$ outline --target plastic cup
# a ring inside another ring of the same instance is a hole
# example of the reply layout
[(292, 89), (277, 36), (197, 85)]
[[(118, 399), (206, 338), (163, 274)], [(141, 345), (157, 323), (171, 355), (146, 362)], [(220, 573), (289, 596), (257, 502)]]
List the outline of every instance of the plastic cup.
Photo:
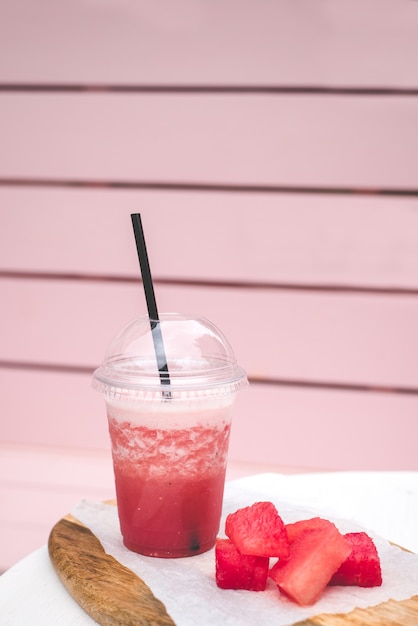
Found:
[(110, 344), (102, 364), (93, 374), (93, 386), (103, 394), (106, 403), (112, 452), (119, 520), (124, 543), (127, 548), (144, 555), (159, 557), (181, 557), (199, 554), (213, 547), (220, 524), (232, 411), (237, 392), (247, 384), (246, 372), (238, 366), (231, 347), (220, 331), (207, 319), (173, 313), (160, 316), (159, 325), (163, 339), (169, 374), (169, 384), (163, 384), (158, 369), (150, 322), (147, 316), (137, 318), (120, 332)]

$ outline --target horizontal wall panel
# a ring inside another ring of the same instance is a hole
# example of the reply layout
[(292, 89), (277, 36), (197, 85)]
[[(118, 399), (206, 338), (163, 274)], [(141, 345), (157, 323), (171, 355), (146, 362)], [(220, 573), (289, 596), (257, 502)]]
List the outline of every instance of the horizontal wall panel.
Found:
[(239, 184), (417, 188), (416, 164), (418, 158), (418, 108), (413, 98), (399, 97), (377, 99), (372, 97), (352, 98), (308, 96), (288, 96), (280, 97), (224, 95), (188, 95), (76, 94), (15, 94), (1, 93), (0, 98), (0, 136), (7, 149), (0, 152), (0, 177), (38, 177), (50, 179), (64, 179), (198, 183), (230, 183)]
[(81, 449), (75, 450), (59, 447), (12, 446), (0, 443), (0, 497), (2, 504), (0, 512), (0, 570), (4, 570), (33, 550), (47, 543), (49, 533), (56, 522), (71, 510), (74, 504), (83, 499), (105, 500), (114, 497), (114, 486), (111, 456), (108, 451), (86, 450)]
[[(73, 505), (83, 498), (90, 499), (104, 500), (115, 497), (112, 476), (112, 460), (109, 454), (109, 471), (110, 479), (108, 489), (88, 485), (84, 487), (71, 485), (71, 491), (67, 491), (64, 484), (62, 489), (52, 484), (32, 484), (30, 488), (24, 484), (8, 486), (0, 483), (0, 491), (5, 512), (2, 514), (3, 522), (12, 525), (14, 521), (20, 517), (20, 523), (23, 527), (38, 526), (45, 526), (45, 531), (51, 530), (53, 525), (63, 516), (68, 513)], [(85, 468), (88, 477), (88, 467), (93, 467), (95, 463), (87, 463), (80, 453), (80, 469)], [(28, 516), (26, 520), (22, 519), (22, 494), (25, 498)], [(32, 472), (39, 475), (39, 467), (34, 466)], [(45, 464), (51, 460), (48, 452), (44, 460)], [(44, 538), (45, 543), (48, 538), (48, 531)]]
[(271, 463), (326, 470), (418, 470), (416, 443), (418, 435), (418, 397), (368, 393), (364, 394), (315, 390), (300, 390), (253, 385), (239, 396), (232, 432), (230, 458), (252, 462)]
[[(221, 328), (231, 342), (238, 360), (252, 377), (331, 383), (362, 384), (377, 386), (417, 387), (416, 372), (416, 356), (418, 352), (418, 298), (265, 290), (165, 286), (160, 284), (155, 290), (160, 312), (181, 311), (204, 315)], [(110, 339), (126, 324), (138, 315), (147, 313), (141, 284), (90, 283), (85, 281), (3, 280), (1, 282), (2, 303), (0, 331), (1, 360), (33, 363), (94, 367), (101, 361)]]
[[(418, 470), (416, 444), (418, 433), (418, 397), (393, 394), (365, 393), (288, 388), (252, 384), (238, 396), (231, 438), (230, 461), (301, 468), (332, 470)], [(53, 446), (84, 449), (109, 450), (104, 403), (97, 393), (90, 389), (89, 376), (41, 372), (36, 373), (13, 370), (1, 370), (1, 377), (4, 384), (2, 404), (7, 419), (1, 422), (0, 441), (28, 445)]]
[(4, 5), (0, 27), (0, 80), (12, 82), (72, 82), (134, 84), (140, 83), (161, 84), (298, 84), (388, 86), (417, 87), (414, 61), (418, 54), (416, 31), (418, 12), (415, 2), (385, 0), (363, 0), (359, 3), (340, 0), (283, 0), (279, 2), (242, 0), (227, 2), (220, 0), (169, 2), (124, 1), (55, 3), (50, 0), (37, 0), (36, 8), (31, 0), (15, 0)]
[(0, 532), (3, 538), (0, 547), (0, 572), (2, 573), (32, 552), (45, 544), (49, 534), (47, 526), (31, 526), (23, 528), (14, 521), (13, 524), (4, 523), (0, 523)]
[(2, 407), (7, 419), (3, 419), (0, 425), (0, 442), (22, 445), (51, 446), (77, 449), (110, 450), (105, 408), (104, 402), (98, 393), (92, 389), (90, 376), (85, 374), (65, 374), (50, 372), (0, 369), (0, 384), (3, 396)]
[(0, 187), (0, 270), (73, 273), (77, 274), (139, 277), (139, 267), (129, 213), (141, 212), (152, 270), (156, 278), (319, 285), (359, 286), (389, 288), (418, 288), (418, 198), (363, 196), (312, 196), (301, 194), (264, 194), (134, 191)]
[[(0, 483), (5, 488), (21, 490), (59, 491), (63, 494), (72, 494), (82, 498), (83, 491), (93, 497), (93, 491), (96, 498), (107, 499), (114, 497), (114, 483), (111, 456), (108, 449), (82, 449), (69, 447), (17, 445), (5, 444), (1, 442), (0, 447)], [(9, 507), (4, 513), (4, 519), (11, 521), (16, 511)], [(42, 521), (43, 512), (40, 510), (33, 513), (38, 517), (32, 517), (33, 522)], [(18, 506), (17, 499), (10, 506)]]

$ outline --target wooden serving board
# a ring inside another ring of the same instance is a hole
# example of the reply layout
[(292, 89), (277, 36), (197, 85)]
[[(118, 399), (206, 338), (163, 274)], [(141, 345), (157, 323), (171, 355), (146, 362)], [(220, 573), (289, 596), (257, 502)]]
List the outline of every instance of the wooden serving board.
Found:
[[(150, 588), (134, 573), (105, 552), (100, 542), (92, 532), (69, 514), (54, 526), (49, 537), (48, 548), (51, 561), (59, 578), (73, 598), (93, 619), (103, 626), (175, 626), (163, 603), (155, 597)], [(347, 614), (331, 615), (321, 615), (299, 622), (293, 626), (418, 626), (418, 595), (403, 601), (390, 600), (375, 607), (363, 609), (358, 608)]]
[(154, 596), (150, 588), (134, 573), (105, 552), (100, 542), (92, 532), (69, 514), (57, 523), (51, 531), (48, 542), (49, 555), (56, 572), (61, 581), (75, 600), (95, 621), (104, 626), (175, 626), (174, 622), (168, 614), (163, 603)]

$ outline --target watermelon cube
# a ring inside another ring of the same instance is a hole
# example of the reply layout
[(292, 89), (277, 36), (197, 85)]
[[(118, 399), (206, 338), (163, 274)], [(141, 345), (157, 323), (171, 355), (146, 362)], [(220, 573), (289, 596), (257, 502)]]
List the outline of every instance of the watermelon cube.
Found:
[(326, 527), (328, 527), (333, 524), (328, 520), (323, 518), (317, 517), (308, 519), (300, 520), (293, 523), (286, 524), (286, 529), (288, 536), (289, 543), (291, 543), (302, 533), (309, 530), (313, 530), (320, 529)]
[(373, 541), (365, 532), (357, 532), (353, 533), (346, 533), (345, 538), (349, 541), (351, 548), (351, 552), (347, 558), (333, 575), (329, 584), (332, 585), (353, 585), (363, 587), (369, 587), (380, 586), (382, 583), (382, 577), (380, 559), (377, 550)]
[(329, 526), (302, 532), (290, 545), (290, 556), (286, 561), (280, 560), (274, 565), (269, 574), (281, 591), (301, 606), (308, 606), (314, 604), (319, 598), (334, 573), (351, 552), (350, 544), (331, 522)]
[(226, 534), (235, 545), (241, 554), (268, 557), (288, 558), (289, 552), (289, 545), (286, 528), (273, 503), (269, 502), (257, 502), (250, 506), (239, 509), (235, 512), (228, 515), (226, 519), (225, 528)]
[(233, 543), (228, 539), (223, 539), (217, 538), (215, 546), (216, 582), (219, 587), (225, 589), (240, 589), (252, 591), (264, 591), (266, 587), (269, 567), (269, 561), (268, 557), (262, 557), (240, 554)]

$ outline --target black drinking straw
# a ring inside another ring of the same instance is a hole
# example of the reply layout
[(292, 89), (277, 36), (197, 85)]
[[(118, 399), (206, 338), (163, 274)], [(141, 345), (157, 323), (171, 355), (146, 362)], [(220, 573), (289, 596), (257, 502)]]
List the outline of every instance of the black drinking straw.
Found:
[[(166, 356), (154, 290), (144, 235), (141, 218), (140, 214), (136, 213), (131, 215), (137, 250), (147, 305), (154, 346), (161, 383), (163, 385), (170, 385), (170, 381)], [(163, 396), (167, 398), (171, 397), (170, 391), (162, 391)]]

